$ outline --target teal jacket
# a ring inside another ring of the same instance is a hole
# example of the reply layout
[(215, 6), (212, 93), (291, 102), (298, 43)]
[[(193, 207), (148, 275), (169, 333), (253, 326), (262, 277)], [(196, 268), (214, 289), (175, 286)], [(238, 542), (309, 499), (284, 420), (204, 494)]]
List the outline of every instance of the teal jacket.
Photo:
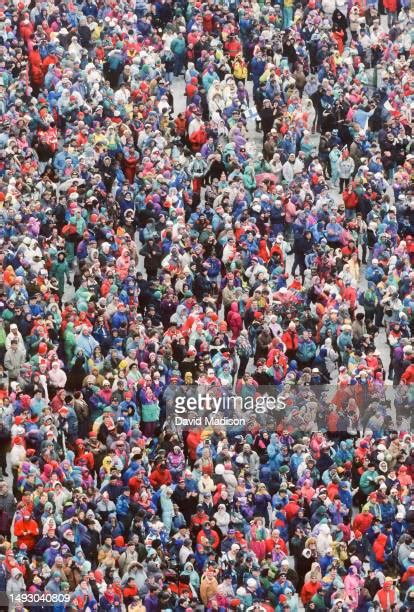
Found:
[(142, 404), (142, 422), (154, 422), (159, 420), (160, 413), (160, 409), (158, 403), (153, 403), (149, 404)]
[(374, 470), (373, 472), (366, 470), (361, 476), (359, 486), (362, 492), (366, 495), (368, 495), (373, 492), (377, 489), (377, 485), (378, 473)]
[(306, 340), (302, 339), (299, 339), (297, 352), (296, 356), (298, 361), (302, 363), (304, 362), (308, 362), (314, 359), (316, 355), (316, 346), (314, 342), (310, 339)]
[(171, 51), (175, 54), (180, 55), (184, 54), (186, 49), (186, 44), (184, 38), (181, 38), (183, 39), (177, 37), (177, 38), (173, 39), (170, 46)]

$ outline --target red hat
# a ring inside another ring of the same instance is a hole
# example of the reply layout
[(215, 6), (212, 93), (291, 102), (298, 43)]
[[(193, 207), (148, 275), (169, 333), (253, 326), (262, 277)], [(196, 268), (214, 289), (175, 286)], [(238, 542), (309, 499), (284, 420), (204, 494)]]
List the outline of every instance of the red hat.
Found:
[(47, 344), (43, 342), (40, 342), (38, 348), (38, 353), (42, 355), (43, 355), (47, 354), (48, 348), (47, 349)]
[(114, 540), (115, 545), (119, 547), (123, 547), (125, 544), (125, 542), (123, 536), (117, 536)]

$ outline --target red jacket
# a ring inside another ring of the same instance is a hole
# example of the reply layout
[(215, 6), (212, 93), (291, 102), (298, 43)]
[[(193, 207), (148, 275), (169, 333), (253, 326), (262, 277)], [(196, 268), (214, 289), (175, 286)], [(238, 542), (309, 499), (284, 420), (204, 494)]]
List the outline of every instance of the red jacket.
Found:
[(316, 594), (318, 590), (321, 586), (321, 582), (317, 581), (313, 584), (310, 580), (303, 585), (301, 592), (301, 599), (304, 605), (307, 605)]
[(327, 494), (330, 500), (333, 501), (338, 494), (339, 492), (339, 488), (338, 484), (332, 482), (328, 484), (327, 489)]
[(414, 383), (414, 364), (410, 364), (412, 365), (408, 366), (401, 378), (402, 382), (406, 384), (410, 384)]
[(293, 332), (289, 330), (287, 330), (283, 333), (282, 337), (282, 341), (285, 345), (286, 346), (286, 350), (296, 351), (298, 347), (298, 336), (297, 332)]
[(344, 300), (349, 302), (352, 308), (354, 308), (356, 304), (357, 296), (357, 294), (356, 289), (350, 286), (347, 286), (343, 292), (342, 296)]
[(163, 485), (169, 485), (172, 483), (172, 479), (171, 474), (167, 468), (162, 471), (157, 468), (150, 474), (149, 480), (154, 489), (159, 489)]
[(31, 68), (33, 69), (34, 66), (39, 66), (37, 67), (42, 68), (43, 64), (41, 56), (39, 52), (40, 51), (33, 50), (29, 52), (28, 57)]
[(22, 21), (19, 26), (19, 30), (21, 36), (25, 42), (30, 38), (34, 31), (34, 26), (31, 22), (25, 23)]
[(356, 515), (353, 522), (353, 528), (354, 532), (359, 531), (363, 534), (368, 530), (372, 523), (373, 519), (373, 515), (369, 513), (367, 514), (361, 513)]
[(38, 85), (42, 85), (44, 80), (44, 74), (41, 65), (37, 64), (33, 64), (30, 71), (31, 79), (32, 83)]
[(94, 458), (93, 453), (87, 451), (83, 448), (84, 449), (79, 449), (79, 455), (78, 453), (74, 460), (75, 465), (80, 465), (85, 462), (87, 468), (92, 471), (94, 467)]
[(198, 152), (201, 148), (201, 147), (207, 140), (207, 133), (204, 127), (201, 127), (200, 129), (193, 132), (189, 138), (192, 148), (193, 152)]
[(191, 82), (186, 86), (186, 94), (188, 98), (193, 98), (193, 96), (197, 93), (198, 89), (197, 80), (196, 78), (193, 78)]
[(267, 245), (267, 241), (263, 239), (259, 241), (259, 252), (258, 254), (261, 259), (266, 263), (269, 261), (270, 257), (270, 252)]
[(132, 495), (133, 495), (138, 492), (139, 492), (140, 488), (144, 485), (144, 481), (143, 480), (140, 476), (136, 475), (131, 477), (128, 481), (128, 486)]
[(287, 547), (285, 542), (282, 538), (278, 537), (279, 538), (274, 539), (270, 537), (266, 539), (265, 544), (266, 542), (266, 552), (272, 552), (276, 545), (280, 545), (281, 550), (288, 556), (288, 552)]
[(238, 39), (234, 38), (225, 43), (225, 49), (228, 53), (231, 59), (235, 59), (235, 58), (241, 51), (242, 50), (241, 45)]
[(297, 515), (299, 511), (300, 507), (295, 501), (291, 501), (286, 504), (286, 505), (284, 509), (287, 521), (289, 522), (294, 519)]
[(24, 544), (26, 545), (28, 550), (31, 551), (34, 547), (36, 543), (36, 537), (39, 533), (39, 527), (34, 519), (22, 519), (17, 520), (14, 527), (14, 533), (18, 540), (19, 545)]
[(205, 511), (203, 509), (203, 511), (200, 515), (198, 512), (191, 517), (191, 527), (201, 527), (205, 522), (209, 520), (209, 517)]
[(195, 461), (197, 457), (197, 447), (201, 440), (201, 435), (200, 431), (194, 430), (196, 431), (190, 431), (186, 439), (186, 444), (188, 451), (188, 456), (190, 460)]
[(269, 368), (275, 365), (275, 358), (277, 357), (276, 365), (282, 367), (284, 377), (286, 375), (287, 369), (287, 359), (284, 353), (280, 352), (278, 348), (272, 348), (269, 352), (266, 362), (267, 367)]
[(383, 4), (385, 9), (386, 9), (391, 12), (396, 12), (397, 10), (397, 0), (384, 0)]
[(283, 265), (284, 257), (283, 252), (279, 245), (277, 243), (273, 245), (270, 251), (270, 257), (275, 253), (279, 255), (280, 261)]
[(350, 209), (355, 209), (358, 203), (358, 198), (357, 194), (352, 191), (350, 193), (348, 190), (344, 190), (342, 194), (343, 199), (345, 206), (345, 208)]
[(123, 597), (126, 598), (132, 598), (138, 595), (138, 587), (135, 585), (134, 585), (130, 587), (124, 587), (123, 592)]
[[(390, 610), (392, 605), (396, 603), (397, 598), (394, 587), (388, 588), (384, 586), (383, 588), (378, 591), (375, 597), (378, 601), (380, 605), (381, 610)], [(385, 7), (385, 2), (384, 5)]]
[(206, 11), (206, 12), (203, 17), (203, 28), (205, 32), (209, 32), (210, 33), (213, 31), (214, 27), (214, 22), (213, 15), (210, 11)]
[(217, 532), (215, 530), (211, 529), (210, 529), (208, 533), (203, 530), (205, 529), (201, 529), (197, 536), (197, 543), (202, 544), (202, 538), (207, 538), (211, 547), (215, 550), (216, 549), (217, 549), (220, 543), (220, 539)]
[(387, 541), (387, 535), (380, 533), (376, 539), (373, 544), (372, 550), (375, 556), (376, 561), (380, 563), (385, 563), (385, 549)]
[(232, 332), (234, 337), (238, 337), (240, 333), (243, 328), (243, 321), (241, 316), (238, 310), (238, 306), (236, 301), (231, 304), (230, 310), (227, 316), (227, 322)]

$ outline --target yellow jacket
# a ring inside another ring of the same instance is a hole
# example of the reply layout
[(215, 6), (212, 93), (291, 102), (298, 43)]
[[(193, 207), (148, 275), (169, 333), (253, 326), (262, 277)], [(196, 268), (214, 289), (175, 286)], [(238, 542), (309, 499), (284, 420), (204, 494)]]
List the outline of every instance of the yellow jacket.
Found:
[(233, 65), (233, 74), (236, 79), (246, 79), (248, 75), (248, 72), (246, 64), (242, 61), (236, 59)]

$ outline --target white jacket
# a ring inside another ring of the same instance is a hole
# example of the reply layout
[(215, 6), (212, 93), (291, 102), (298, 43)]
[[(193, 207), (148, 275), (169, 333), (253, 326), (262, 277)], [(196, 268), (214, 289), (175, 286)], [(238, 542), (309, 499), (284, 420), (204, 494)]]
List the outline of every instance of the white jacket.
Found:
[(322, 8), (325, 14), (330, 15), (332, 15), (336, 7), (336, 1), (334, 0), (322, 0)]

